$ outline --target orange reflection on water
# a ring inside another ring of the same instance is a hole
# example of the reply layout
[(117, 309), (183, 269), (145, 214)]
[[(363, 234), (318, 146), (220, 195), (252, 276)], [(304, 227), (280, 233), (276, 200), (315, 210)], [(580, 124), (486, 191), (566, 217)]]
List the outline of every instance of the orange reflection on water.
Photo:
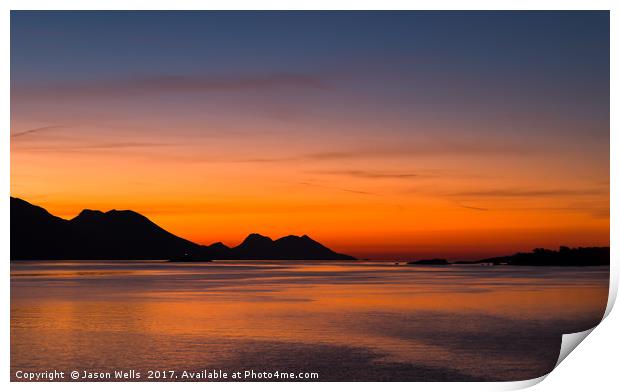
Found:
[(329, 379), (363, 379), (368, 367), (378, 367), (383, 373), (373, 376), (395, 379), (422, 379), (438, 369), (450, 379), (504, 379), (527, 378), (547, 369), (559, 346), (560, 333), (588, 328), (595, 324), (603, 313), (607, 298), (607, 271), (603, 269), (454, 266), (443, 268), (400, 266), (376, 263), (319, 263), (265, 262), (241, 263), (229, 262), (175, 267), (162, 263), (138, 263), (128, 267), (122, 263), (57, 265), (12, 265), (11, 346), (13, 368), (63, 367), (146, 368), (152, 366), (181, 369), (211, 367), (275, 366), (284, 371), (304, 364), (309, 370), (332, 364), (322, 372)]

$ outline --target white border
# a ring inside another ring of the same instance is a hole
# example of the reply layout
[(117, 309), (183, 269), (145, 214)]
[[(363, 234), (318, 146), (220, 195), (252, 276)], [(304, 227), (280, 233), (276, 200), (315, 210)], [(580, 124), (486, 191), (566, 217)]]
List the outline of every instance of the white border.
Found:
[[(0, 250), (4, 255), (4, 283), (1, 294), (5, 305), (2, 320), (2, 335), (0, 339), (2, 351), (0, 366), (2, 384), (9, 384), (10, 282), (9, 257), (9, 198), (10, 159), (9, 154), (10, 104), (10, 10), (56, 9), (60, 10), (81, 9), (99, 10), (132, 9), (227, 9), (232, 10), (255, 9), (331, 10), (340, 9), (368, 9), (471, 10), (546, 10), (550, 9), (611, 10), (611, 145), (611, 200), (620, 200), (617, 186), (620, 148), (618, 141), (618, 103), (617, 94), (620, 89), (617, 71), (620, 65), (618, 58), (618, 32), (620, 2), (599, 0), (581, 1), (570, 0), (560, 1), (545, 0), (495, 1), (472, 0), (422, 1), (387, 0), (378, 1), (356, 0), (299, 0), (292, 2), (272, 0), (249, 0), (209, 1), (183, 0), (168, 1), (162, 0), (139, 1), (135, 0), (82, 1), (74, 0), (6, 0), (1, 3), (2, 12), (0, 18), (0, 42), (2, 75), (0, 79), (2, 105), (0, 109), (3, 126), (2, 142), (0, 146), (0, 190), (6, 196), (0, 199)], [(617, 362), (619, 346), (617, 333), (620, 329), (620, 320), (616, 311), (587, 337), (588, 344), (578, 346), (572, 355), (547, 377), (547, 381), (538, 385), (534, 388), (541, 391), (562, 389), (580, 391), (586, 388), (597, 390), (614, 390), (617, 385)], [(363, 383), (354, 385), (350, 383), (298, 383), (294, 385), (287, 383), (185, 383), (182, 388), (202, 391), (206, 389), (222, 391), (234, 391), (249, 387), (274, 391), (284, 391), (293, 388), (302, 391), (347, 387), (365, 390), (373, 390), (387, 388), (404, 391), (419, 390), (443, 391), (456, 389), (465, 391), (508, 390), (524, 388), (539, 383), (545, 376), (535, 380), (507, 383)], [(617, 238), (619, 210), (612, 201), (611, 208), (611, 272), (610, 293), (606, 313), (606, 317), (613, 307), (618, 289), (618, 263), (620, 252), (615, 243)], [(41, 388), (56, 390), (81, 390), (84, 386), (77, 383), (12, 383), (7, 387), (17, 390), (31, 390)], [(111, 387), (127, 390), (137, 387), (132, 383), (90, 383), (88, 389), (106, 391)], [(149, 383), (140, 385), (155, 390), (179, 388), (180, 384)]]

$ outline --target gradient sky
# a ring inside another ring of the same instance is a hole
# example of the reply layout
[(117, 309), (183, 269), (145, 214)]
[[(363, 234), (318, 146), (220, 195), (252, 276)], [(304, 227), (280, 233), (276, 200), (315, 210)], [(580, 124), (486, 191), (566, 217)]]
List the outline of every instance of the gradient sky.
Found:
[(252, 231), (275, 237), (291, 234), (307, 234), (337, 251), (370, 258), (415, 257), (473, 258), (549, 246), (609, 245), (609, 12), (63, 12), (11, 12), (11, 193), (67, 219), (85, 209), (134, 209), (175, 234), (206, 245), (219, 240), (234, 246)]

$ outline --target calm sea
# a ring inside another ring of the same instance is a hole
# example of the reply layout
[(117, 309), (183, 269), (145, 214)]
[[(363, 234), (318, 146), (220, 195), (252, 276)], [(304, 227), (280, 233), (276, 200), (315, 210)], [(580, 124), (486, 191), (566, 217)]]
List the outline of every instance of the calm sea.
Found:
[(118, 370), (136, 370), (144, 381), (149, 371), (174, 371), (177, 381), (183, 371), (262, 372), (316, 372), (320, 381), (414, 381), (519, 380), (541, 376), (552, 369), (560, 352), (561, 334), (589, 329), (600, 321), (607, 303), (609, 268), (477, 266), (410, 266), (384, 262), (318, 262), (278, 261), (189, 263), (97, 261), (36, 261), (32, 262), (11, 262), (11, 379), (19, 371), (76, 371), (111, 372)]

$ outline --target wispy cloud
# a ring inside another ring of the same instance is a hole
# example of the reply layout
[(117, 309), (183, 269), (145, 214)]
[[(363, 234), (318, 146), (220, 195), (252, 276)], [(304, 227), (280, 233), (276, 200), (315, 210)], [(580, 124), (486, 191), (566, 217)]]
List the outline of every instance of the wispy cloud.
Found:
[(362, 170), (318, 170), (316, 171), (309, 171), (306, 173), (313, 174), (331, 175), (338, 176), (346, 176), (359, 178), (374, 179), (404, 179), (411, 178), (420, 177), (420, 174), (414, 173), (385, 172), (381, 172)]
[[(435, 141), (426, 143), (420, 142), (416, 143), (411, 142), (406, 146), (395, 147), (385, 146), (378, 146), (348, 150), (318, 151), (298, 155), (266, 156), (258, 156), (241, 159), (236, 162), (259, 163), (273, 163), (303, 161), (341, 161), (361, 159), (368, 160), (401, 157), (439, 156), (443, 155), (485, 157), (483, 156), (529, 155), (539, 151), (534, 147), (514, 144), (510, 145), (488, 141), (484, 143), (462, 143)], [(403, 173), (412, 177), (416, 173)]]
[(496, 189), (484, 190), (464, 191), (451, 193), (447, 196), (458, 197), (495, 198), (511, 198), (534, 197), (574, 196), (583, 196), (600, 195), (609, 191), (599, 188), (571, 189), (518, 189)]
[(32, 134), (48, 131), (54, 129), (62, 128), (64, 126), (60, 125), (54, 125), (52, 126), (47, 126), (31, 129), (26, 130), (13, 133), (9, 136), (12, 138), (16, 138), (21, 137)]
[(501, 212), (516, 212), (520, 213), (526, 211), (537, 211), (571, 213), (576, 213), (585, 214), (597, 219), (609, 219), (609, 207), (604, 205), (598, 205), (590, 203), (584, 204), (574, 204), (547, 206), (514, 207), (509, 207), (487, 208), (465, 204), (460, 202), (456, 202), (458, 206), (467, 209), (486, 212), (486, 211)]
[(258, 157), (254, 158), (248, 158), (233, 160), (233, 162), (242, 163), (273, 163), (286, 162), (297, 161), (301, 159), (297, 157), (279, 157), (281, 158), (275, 157), (270, 158), (268, 157)]
[(299, 182), (299, 184), (307, 186), (324, 188), (329, 189), (337, 190), (339, 191), (358, 194), (365, 195), (376, 196), (380, 196), (379, 194), (365, 191), (345, 188), (330, 186), (313, 183), (305, 182)]
[(20, 147), (19, 151), (42, 152), (75, 152), (103, 150), (107, 151), (110, 150), (115, 150), (137, 148), (162, 147), (169, 146), (173, 146), (178, 144), (168, 143), (142, 142), (106, 142), (102, 143), (93, 143), (70, 145), (57, 145), (59, 146), (50, 145), (39, 147)]
[(323, 77), (311, 74), (293, 73), (271, 73), (267, 74), (213, 75), (158, 75), (131, 77), (75, 83), (67, 83), (60, 85), (51, 85), (22, 88), (14, 92), (18, 94), (23, 93), (38, 96), (46, 96), (53, 95), (58, 98), (67, 97), (113, 97), (160, 93), (218, 92), (225, 91), (265, 91), (287, 89), (309, 89), (320, 90), (330, 88), (330, 83)]
[[(564, 189), (498, 189), (456, 192), (449, 194), (442, 194), (442, 196), (447, 197), (463, 208), (482, 211), (508, 211), (512, 212), (529, 211), (549, 211), (583, 213), (596, 218), (609, 218), (609, 188), (602, 188)], [(553, 203), (545, 205), (531, 205), (525, 206), (511, 205), (518, 199), (538, 199), (543, 200), (548, 197), (553, 198)], [(485, 202), (495, 201), (502, 204), (493, 209), (454, 200), (455, 197), (470, 201), (475, 200)], [(557, 197), (562, 201), (556, 201)]]
[(491, 209), (480, 207), (472, 206), (460, 203), (456, 203), (461, 207), (467, 209), (469, 209), (479, 211), (488, 211)]

